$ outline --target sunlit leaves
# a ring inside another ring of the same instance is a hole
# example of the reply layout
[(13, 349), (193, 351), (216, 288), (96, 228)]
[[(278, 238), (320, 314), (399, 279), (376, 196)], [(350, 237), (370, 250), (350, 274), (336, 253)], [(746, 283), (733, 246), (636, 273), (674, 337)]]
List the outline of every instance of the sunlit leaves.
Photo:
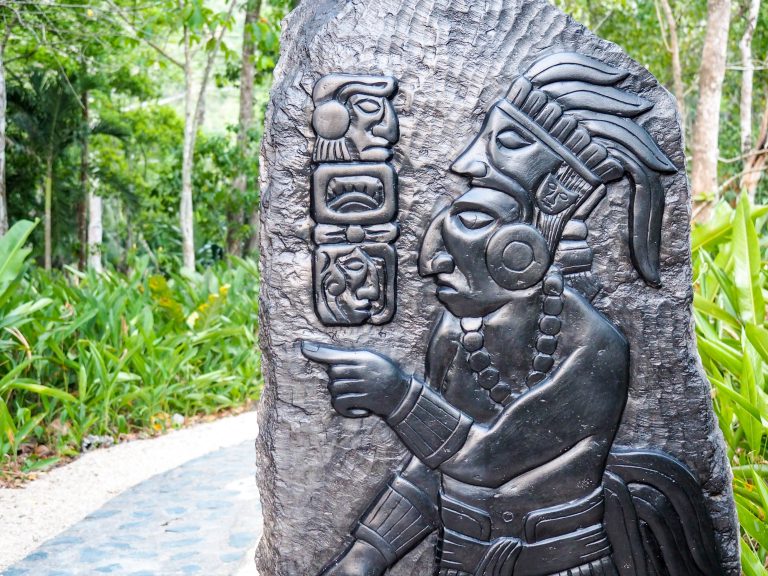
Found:
[(714, 405), (735, 471), (734, 490), (739, 518), (743, 531), (741, 544), (743, 568), (747, 576), (766, 576), (765, 562), (768, 551), (768, 499), (766, 445), (768, 430), (768, 398), (766, 380), (768, 373), (768, 330), (764, 325), (765, 317), (763, 292), (767, 284), (762, 269), (763, 250), (759, 238), (765, 232), (764, 221), (766, 207), (752, 208), (744, 196), (734, 210), (724, 203), (718, 207), (711, 222), (694, 228), (693, 235), (696, 287), (694, 302), (699, 351), (713, 389)]

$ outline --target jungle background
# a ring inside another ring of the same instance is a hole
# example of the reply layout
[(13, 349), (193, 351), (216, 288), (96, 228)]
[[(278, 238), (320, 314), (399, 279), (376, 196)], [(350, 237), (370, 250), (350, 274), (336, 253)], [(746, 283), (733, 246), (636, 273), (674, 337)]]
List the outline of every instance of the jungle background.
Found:
[[(259, 278), (257, 264), (259, 139), (272, 73), (278, 57), (281, 20), (298, 0), (0, 0), (0, 484), (16, 485), (95, 446), (158, 433), (212, 415), (247, 409), (260, 396), (260, 362), (256, 351)], [(768, 329), (766, 325), (768, 213), (768, 6), (757, 0), (556, 0), (557, 5), (603, 37), (615, 42), (656, 75), (676, 97), (686, 136), (688, 165), (694, 197), (693, 215), (694, 303), (700, 354), (712, 386), (712, 397), (732, 461), (745, 575), (768, 575), (768, 457)]]

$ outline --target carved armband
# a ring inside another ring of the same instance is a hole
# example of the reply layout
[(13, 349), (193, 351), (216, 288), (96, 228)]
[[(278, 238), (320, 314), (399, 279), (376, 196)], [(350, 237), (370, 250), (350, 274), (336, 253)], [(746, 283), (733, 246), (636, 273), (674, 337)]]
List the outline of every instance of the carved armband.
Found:
[(437, 507), (425, 492), (398, 474), (394, 478), (360, 521), (354, 533), (356, 538), (365, 542), (377, 549), (391, 566), (416, 546), (429, 534), (436, 529), (438, 522)]
[(412, 378), (409, 389), (394, 412), (387, 418), (387, 422), (395, 431), (407, 447), (426, 465), (434, 469), (454, 455), (463, 446), (473, 422), (472, 419), (453, 406), (438, 393)]

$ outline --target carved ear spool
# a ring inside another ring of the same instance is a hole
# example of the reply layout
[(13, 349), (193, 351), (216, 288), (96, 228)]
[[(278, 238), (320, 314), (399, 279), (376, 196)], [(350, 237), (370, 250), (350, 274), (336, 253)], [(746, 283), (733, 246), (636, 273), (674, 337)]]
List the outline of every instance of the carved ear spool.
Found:
[(350, 118), (348, 110), (344, 104), (336, 100), (330, 100), (317, 106), (312, 117), (312, 125), (317, 135), (328, 140), (336, 140), (343, 137), (349, 128), (350, 124)]
[(521, 290), (529, 288), (540, 282), (551, 265), (551, 255), (546, 241), (541, 233), (533, 227), (525, 224), (509, 224), (500, 228), (489, 240), (486, 250), (486, 261), (492, 278), (502, 287), (509, 290)]

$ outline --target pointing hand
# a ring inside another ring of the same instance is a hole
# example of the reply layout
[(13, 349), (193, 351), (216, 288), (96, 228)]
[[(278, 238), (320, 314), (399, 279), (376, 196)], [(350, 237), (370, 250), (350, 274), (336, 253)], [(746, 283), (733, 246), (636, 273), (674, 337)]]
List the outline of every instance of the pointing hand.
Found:
[(381, 355), (366, 350), (348, 349), (321, 343), (303, 341), (301, 347), (303, 355), (310, 360), (324, 364), (329, 377), (328, 388), (331, 394), (333, 407), (343, 416), (353, 418), (365, 417), (372, 413), (386, 417), (396, 408), (408, 389), (409, 379), (393, 361)]

